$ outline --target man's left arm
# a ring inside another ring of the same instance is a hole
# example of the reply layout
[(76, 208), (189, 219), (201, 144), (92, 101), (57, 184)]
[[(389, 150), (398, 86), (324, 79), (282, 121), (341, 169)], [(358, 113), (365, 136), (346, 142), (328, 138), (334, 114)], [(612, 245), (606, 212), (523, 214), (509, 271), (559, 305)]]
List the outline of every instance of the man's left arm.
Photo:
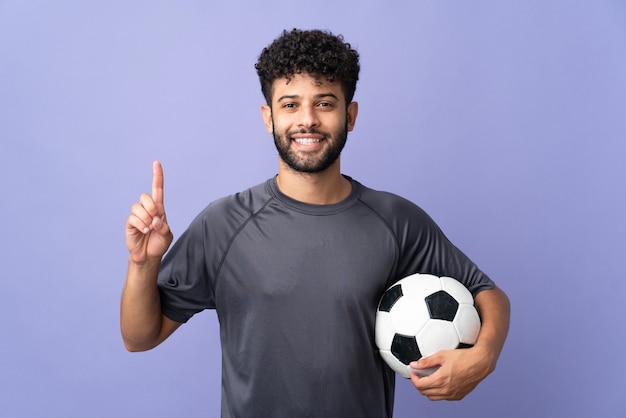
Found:
[(509, 299), (501, 289), (496, 287), (480, 292), (475, 298), (475, 303), (481, 317), (481, 329), (476, 343), (472, 348), (455, 350), (447, 350), (436, 353), (411, 364), (414, 369), (421, 369), (440, 366), (436, 372), (426, 377), (420, 377), (412, 372), (411, 380), (420, 393), (432, 400), (460, 400), (468, 394), (495, 369), (497, 361), (505, 341), (509, 329), (510, 309)]

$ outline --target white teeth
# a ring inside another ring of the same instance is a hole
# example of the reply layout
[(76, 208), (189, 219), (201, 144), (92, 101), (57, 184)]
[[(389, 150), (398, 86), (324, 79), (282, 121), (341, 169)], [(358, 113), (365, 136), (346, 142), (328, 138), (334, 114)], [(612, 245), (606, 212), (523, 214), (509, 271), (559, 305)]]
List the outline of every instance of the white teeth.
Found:
[(309, 145), (320, 142), (321, 141), (320, 139), (310, 138), (294, 138), (295, 142), (305, 145)]

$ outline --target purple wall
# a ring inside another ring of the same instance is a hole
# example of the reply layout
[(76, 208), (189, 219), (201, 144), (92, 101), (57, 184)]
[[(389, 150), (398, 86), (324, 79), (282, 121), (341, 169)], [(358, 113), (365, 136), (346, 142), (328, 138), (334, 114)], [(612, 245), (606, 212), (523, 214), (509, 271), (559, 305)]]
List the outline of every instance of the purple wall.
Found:
[(161, 159), (165, 167), (167, 215), (177, 235), (207, 202), (266, 179), (277, 171), (275, 150), (260, 117), (261, 96), (253, 66), (259, 52), (285, 28), (327, 28), (344, 35), (362, 54), (362, 75), (355, 99), (361, 104), (359, 118), (343, 155), (343, 170), (371, 187), (397, 192), (426, 208), (449, 236), (508, 292), (513, 305), (511, 332), (497, 370), (462, 402), (432, 403), (421, 397), (404, 379), (398, 383), (396, 416), (535, 417), (626, 417), (624, 333), (626, 206), (626, 3), (619, 1), (419, 1), (221, 2), (160, 2), (138, 1), (44, 2), (5, 0), (0, 2), (0, 232), (1, 242), (0, 417), (218, 417), (221, 367), (215, 313), (202, 312), (160, 347), (148, 353), (127, 354), (119, 337), (119, 299), (126, 269), (124, 225), (131, 203), (150, 187), (152, 159)]

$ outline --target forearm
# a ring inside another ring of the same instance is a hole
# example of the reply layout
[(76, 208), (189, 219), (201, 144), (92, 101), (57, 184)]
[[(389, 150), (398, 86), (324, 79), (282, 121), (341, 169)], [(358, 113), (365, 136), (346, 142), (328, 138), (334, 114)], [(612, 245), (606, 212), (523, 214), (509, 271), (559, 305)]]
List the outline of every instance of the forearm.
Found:
[(129, 260), (127, 277), (122, 296), (121, 307), (121, 331), (125, 346), (130, 351), (143, 351), (154, 347), (161, 341), (160, 336), (162, 325), (162, 317), (160, 301), (157, 285), (157, 277), (160, 264), (160, 259), (154, 259), (142, 264), (137, 264)]
[(483, 291), (476, 296), (475, 300), (477, 308), (480, 314), (482, 323), (480, 332), (475, 347), (480, 350), (487, 356), (490, 363), (490, 373), (494, 369), (498, 358), (502, 349), (508, 333), (510, 317), (510, 303), (508, 298), (504, 292), (497, 287), (492, 289)]

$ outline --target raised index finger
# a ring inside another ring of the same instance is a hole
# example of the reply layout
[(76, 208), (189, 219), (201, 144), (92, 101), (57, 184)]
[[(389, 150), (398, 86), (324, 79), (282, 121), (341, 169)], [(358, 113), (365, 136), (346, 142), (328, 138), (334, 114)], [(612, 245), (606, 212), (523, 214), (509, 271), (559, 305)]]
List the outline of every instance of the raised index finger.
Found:
[(152, 198), (156, 205), (161, 209), (163, 208), (163, 200), (164, 202), (163, 193), (163, 189), (164, 181), (163, 170), (160, 162), (156, 160), (153, 164), (153, 171), (152, 194)]

